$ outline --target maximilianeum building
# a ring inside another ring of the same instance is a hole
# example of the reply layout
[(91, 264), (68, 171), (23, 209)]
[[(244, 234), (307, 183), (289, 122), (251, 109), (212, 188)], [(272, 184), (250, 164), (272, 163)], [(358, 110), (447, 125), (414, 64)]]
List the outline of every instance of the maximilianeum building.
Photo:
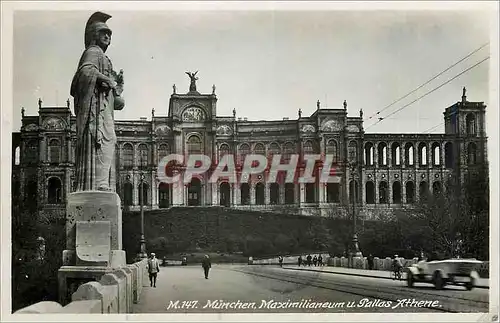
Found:
[[(113, 184), (121, 198), (123, 207), (132, 210), (141, 208), (152, 209), (182, 206), (219, 206), (326, 216), (333, 210), (345, 210), (354, 205), (360, 218), (369, 219), (376, 217), (377, 213), (410, 206), (427, 192), (442, 192), (452, 178), (461, 182), (487, 164), (484, 102), (468, 102), (464, 92), (461, 100), (444, 110), (444, 134), (432, 134), (364, 133), (362, 111), (356, 111), (356, 116), (349, 116), (346, 102), (341, 108), (321, 108), (318, 101), (316, 112), (309, 116), (302, 116), (300, 110), (296, 120), (253, 121), (237, 117), (235, 110), (231, 116), (218, 116), (215, 86), (211, 94), (200, 94), (195, 89), (185, 94), (176, 93), (175, 85), (170, 98), (167, 116), (157, 115), (153, 109), (150, 119), (114, 121), (118, 141), (116, 148), (116, 172), (112, 174)], [(13, 166), (12, 191), (13, 201), (43, 212), (64, 214), (66, 197), (73, 190), (76, 134), (75, 119), (68, 105), (63, 107), (44, 107), (39, 99), (39, 115), (27, 116), (22, 110), (22, 125), (20, 131), (13, 134)], [(241, 172), (242, 162), (247, 154), (281, 155), (284, 162), (293, 154), (299, 154), (298, 175), (304, 171), (303, 155), (308, 154), (333, 154), (336, 180), (332, 183), (285, 183), (283, 177), (279, 177), (277, 182), (267, 183), (265, 171), (239, 183), (209, 182), (210, 172), (194, 178), (189, 185), (162, 183), (157, 173), (158, 163), (163, 157), (172, 153), (184, 155), (206, 154), (216, 161), (224, 154), (234, 155), (237, 172)]]

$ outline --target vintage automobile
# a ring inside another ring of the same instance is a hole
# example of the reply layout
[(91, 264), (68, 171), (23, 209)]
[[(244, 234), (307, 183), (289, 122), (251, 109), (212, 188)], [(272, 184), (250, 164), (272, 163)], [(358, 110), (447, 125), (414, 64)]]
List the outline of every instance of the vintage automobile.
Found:
[(448, 284), (459, 285), (465, 286), (468, 291), (474, 288), (476, 282), (479, 277), (478, 270), (482, 263), (482, 262), (475, 259), (465, 259), (456, 258), (452, 259), (431, 261), (423, 260), (407, 268), (407, 286), (412, 288), (415, 282), (426, 282), (434, 284), (436, 289), (441, 289)]

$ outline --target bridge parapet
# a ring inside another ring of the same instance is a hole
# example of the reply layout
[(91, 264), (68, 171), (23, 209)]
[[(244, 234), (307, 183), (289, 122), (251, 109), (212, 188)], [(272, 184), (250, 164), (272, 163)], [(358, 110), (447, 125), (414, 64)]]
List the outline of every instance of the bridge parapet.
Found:
[(131, 313), (133, 304), (138, 303), (141, 295), (143, 286), (148, 283), (147, 276), (147, 258), (140, 261), (114, 270), (103, 275), (99, 281), (90, 281), (79, 286), (75, 293), (72, 294), (71, 302), (64, 307), (60, 303), (49, 301), (43, 301), (18, 310), (13, 314), (39, 314), (64, 313)]

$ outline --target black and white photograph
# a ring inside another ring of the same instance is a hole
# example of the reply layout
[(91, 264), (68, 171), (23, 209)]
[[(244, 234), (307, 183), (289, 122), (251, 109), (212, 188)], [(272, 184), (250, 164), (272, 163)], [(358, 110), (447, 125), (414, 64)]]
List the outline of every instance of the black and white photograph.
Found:
[(301, 2), (297, 1), (225, 2), (166, 1), (162, 2), (42, 2), (4, 1), (2, 7), (1, 207), (2, 213), (2, 321), (78, 320), (211, 321), (498, 321), (498, 22), (499, 4), (493, 1), (405, 2)]

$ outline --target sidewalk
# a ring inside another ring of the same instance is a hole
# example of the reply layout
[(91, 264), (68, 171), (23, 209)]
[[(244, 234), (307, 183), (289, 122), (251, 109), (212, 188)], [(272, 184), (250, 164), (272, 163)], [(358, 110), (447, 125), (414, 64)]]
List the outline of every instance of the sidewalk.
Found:
[[(282, 268), (290, 270), (300, 270), (320, 272), (325, 272), (334, 274), (338, 274), (355, 276), (388, 279), (392, 279), (390, 271), (374, 270), (359, 269), (340, 267), (325, 266), (321, 267), (313, 267), (315, 266), (307, 267), (289, 266), (285, 266)], [(476, 288), (484, 288), (489, 289), (489, 279), (483, 278), (479, 278), (476, 284)], [(406, 280), (406, 273), (403, 273), (402, 279)]]

